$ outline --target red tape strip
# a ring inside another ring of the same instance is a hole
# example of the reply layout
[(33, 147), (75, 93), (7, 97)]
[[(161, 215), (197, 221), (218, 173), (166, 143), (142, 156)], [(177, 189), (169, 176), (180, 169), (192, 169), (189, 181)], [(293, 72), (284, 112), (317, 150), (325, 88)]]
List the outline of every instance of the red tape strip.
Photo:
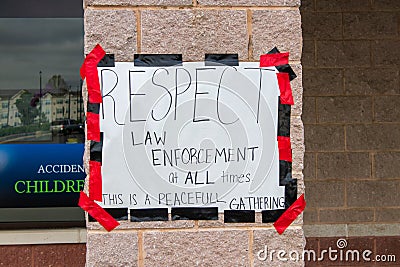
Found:
[(82, 191), (80, 193), (80, 197), (78, 205), (84, 210), (87, 212), (103, 226), (107, 231), (111, 231), (112, 230), (120, 224), (109, 214), (101, 207), (91, 199)]
[(90, 140), (100, 142), (100, 131), (99, 114), (94, 113), (90, 112), (87, 112), (86, 116), (87, 132), (87, 139)]
[(102, 47), (97, 44), (93, 50), (87, 55), (82, 66), (80, 70), (80, 74), (82, 79), (86, 79), (88, 91), (89, 103), (102, 103), (102, 97), (100, 89), (99, 79), (98, 76), (97, 65), (106, 54)]
[(89, 184), (89, 197), (93, 200), (98, 201), (102, 201), (102, 182), (101, 167), (101, 163), (96, 161), (90, 161), (89, 164), (90, 175)]
[(292, 88), (291, 88), (289, 75), (290, 74), (281, 72), (282, 73), (277, 73), (277, 78), (280, 91), (280, 99), (282, 104), (285, 104), (294, 105), (294, 102), (292, 94)]
[(279, 160), (283, 160), (285, 161), (292, 162), (292, 155), (291, 146), (290, 137), (278, 136), (277, 140), (278, 140), (279, 158)]
[(306, 206), (306, 203), (304, 198), (304, 194), (302, 194), (275, 222), (273, 225), (279, 234), (283, 234), (284, 232), (290, 225), (304, 210)]
[(275, 66), (284, 65), (289, 63), (289, 52), (287, 52), (285, 53), (265, 54), (260, 56), (260, 67), (266, 67)]

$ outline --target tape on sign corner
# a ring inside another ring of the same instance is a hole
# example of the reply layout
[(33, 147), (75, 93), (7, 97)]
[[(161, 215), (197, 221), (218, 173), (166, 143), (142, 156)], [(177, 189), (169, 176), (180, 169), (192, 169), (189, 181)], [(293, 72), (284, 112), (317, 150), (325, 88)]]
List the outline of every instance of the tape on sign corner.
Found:
[(100, 129), (99, 118), (99, 114), (89, 112), (86, 113), (87, 134), (87, 139), (90, 140), (98, 142), (102, 141), (101, 140)]
[(178, 66), (182, 66), (182, 54), (134, 54), (134, 64), (135, 66), (144, 67), (163, 67)]
[(102, 103), (102, 96), (100, 91), (100, 87), (97, 68), (98, 63), (101, 61), (106, 54), (102, 47), (98, 43), (93, 50), (87, 55), (82, 66), (81, 65), (80, 74), (82, 79), (86, 78), (86, 82), (88, 90), (88, 94), (89, 102), (94, 103)]
[(269, 54), (273, 54), (280, 53), (279, 49), (275, 46), (275, 47), (268, 52), (266, 53)]
[(90, 198), (96, 201), (102, 201), (102, 179), (101, 168), (101, 164), (100, 162), (91, 160), (90, 162), (89, 160), (89, 170), (90, 174), (89, 179), (89, 194)]
[(280, 136), (277, 137), (278, 142), (279, 156), (279, 160), (283, 160), (285, 161), (292, 162), (292, 155), (291, 146), (290, 137)]
[(275, 228), (280, 235), (284, 233), (285, 231), (293, 222), (304, 210), (306, 206), (306, 203), (304, 198), (304, 194), (302, 194), (282, 215), (276, 220), (274, 224), (273, 224)]
[(119, 225), (120, 225), (116, 220), (101, 207), (91, 199), (82, 191), (81, 191), (78, 205), (103, 226), (107, 231), (111, 231)]
[(205, 64), (205, 66), (239, 66), (239, 59), (238, 54), (205, 54), (205, 60), (204, 58)]
[(97, 65), (97, 67), (115, 67), (115, 58), (114, 54), (106, 54), (99, 62)]
[(294, 105), (294, 102), (292, 93), (292, 89), (290, 83), (290, 78), (288, 73), (280, 72), (282, 73), (276, 73), (279, 87), (280, 93), (280, 100), (282, 104)]
[(265, 54), (260, 56), (260, 67), (265, 67), (278, 66), (288, 64), (289, 60), (289, 52), (285, 52), (287, 53), (283, 53)]

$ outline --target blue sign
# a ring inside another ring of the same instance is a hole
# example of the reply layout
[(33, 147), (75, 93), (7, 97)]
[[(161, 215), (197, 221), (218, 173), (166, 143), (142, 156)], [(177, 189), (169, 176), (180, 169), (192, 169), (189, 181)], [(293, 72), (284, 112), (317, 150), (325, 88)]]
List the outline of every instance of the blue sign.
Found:
[(84, 180), (86, 176), (83, 164), (83, 158), (84, 144), (2, 144), (0, 147), (0, 208), (42, 207), (76, 207), (79, 199), (79, 192), (84, 188)]

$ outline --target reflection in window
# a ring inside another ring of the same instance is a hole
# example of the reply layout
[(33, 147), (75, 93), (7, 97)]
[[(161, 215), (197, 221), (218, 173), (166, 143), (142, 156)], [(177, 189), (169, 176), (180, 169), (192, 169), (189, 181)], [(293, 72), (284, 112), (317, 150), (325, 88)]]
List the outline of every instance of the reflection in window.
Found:
[(83, 135), (64, 136), (60, 138), (52, 135), (50, 126), (53, 121), (64, 119), (73, 119), (82, 125), (84, 116), (81, 92), (81, 81), (79, 75), (79, 69), (83, 59), (83, 18), (0, 18), (0, 35), (2, 39), (0, 46), (2, 53), (2, 64), (0, 64), (0, 106), (1, 110), (0, 125), (0, 143), (43, 142), (64, 143), (71, 139), (83, 142)]

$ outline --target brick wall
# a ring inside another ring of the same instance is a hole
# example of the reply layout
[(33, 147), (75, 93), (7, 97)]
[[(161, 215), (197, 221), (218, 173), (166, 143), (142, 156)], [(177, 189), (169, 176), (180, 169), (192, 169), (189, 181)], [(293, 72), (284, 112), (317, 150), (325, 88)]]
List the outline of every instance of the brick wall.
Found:
[[(299, 180), (299, 194), (304, 192), (302, 169), (304, 148), (303, 135), (303, 125), (301, 121), (302, 93), (302, 70), (300, 62), (302, 51), (301, 20), (299, 8), (300, 0), (238, 0), (232, 1), (214, 0), (85, 0), (85, 53), (89, 53), (96, 43), (100, 43), (107, 53), (114, 53), (117, 61), (133, 61), (134, 53), (178, 53), (183, 55), (183, 61), (204, 61), (204, 53), (238, 53), (240, 61), (258, 61), (260, 55), (276, 46), (282, 51), (290, 52), (290, 63), (298, 76), (292, 83), (296, 105), (292, 108), (292, 116), (293, 176)], [(98, 223), (88, 223), (87, 254), (87, 266), (174, 266), (257, 266), (270, 264), (256, 260), (256, 253), (267, 245), (272, 249), (302, 250), (305, 242), (302, 227), (302, 216), (280, 237), (271, 224), (261, 224), (261, 214), (256, 214), (256, 223), (246, 224), (224, 224), (221, 213), (218, 221), (180, 221), (135, 223), (122, 221), (120, 226), (108, 234)], [(300, 260), (290, 266), (303, 266)]]
[[(398, 224), (400, 215), (400, 91), (399, 80), (400, 40), (399, 35), (400, 1), (382, 0), (342, 0), (338, 1), (326, 0), (303, 0), (301, 9), (304, 44), (302, 57), (303, 69), (304, 103), (303, 118), (305, 129), (305, 168), (306, 194), (308, 205), (304, 216), (306, 225), (327, 224), (354, 224), (365, 225), (371, 229), (369, 234), (375, 235), (371, 224)], [(396, 230), (393, 234), (398, 235), (400, 231)]]

